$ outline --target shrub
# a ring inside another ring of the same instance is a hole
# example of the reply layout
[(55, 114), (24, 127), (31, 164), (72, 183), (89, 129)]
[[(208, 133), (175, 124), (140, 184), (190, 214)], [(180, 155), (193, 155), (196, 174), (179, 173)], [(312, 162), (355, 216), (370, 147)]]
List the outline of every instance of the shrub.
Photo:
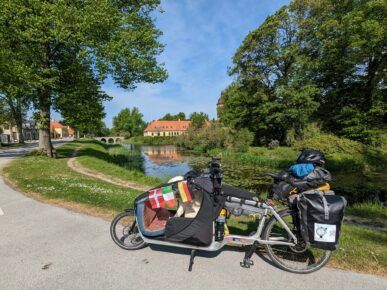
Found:
[(314, 149), (319, 150), (328, 155), (337, 153), (356, 154), (360, 154), (364, 152), (365, 146), (359, 142), (350, 140), (342, 137), (338, 137), (332, 134), (321, 134), (310, 138), (307, 138), (303, 140), (294, 142), (292, 147), (297, 150), (300, 151), (307, 149)]
[(252, 144), (254, 136), (248, 129), (235, 130), (227, 127), (224, 127), (219, 124), (214, 124), (211, 126), (206, 126), (196, 130), (194, 128), (190, 128), (187, 135), (180, 136), (177, 141), (177, 145), (185, 148), (191, 150), (206, 152), (212, 149), (216, 148), (220, 148), (231, 149), (236, 151), (243, 152), (247, 151), (250, 145)]
[(44, 150), (40, 149), (33, 149), (35, 150), (31, 150), (28, 154), (30, 156), (47, 156), (47, 154)]
[(176, 142), (177, 137), (165, 137), (157, 136), (153, 137), (149, 136), (134, 136), (136, 137), (132, 137), (126, 141), (125, 142), (125, 143), (129, 143), (135, 145), (152, 145), (156, 146), (167, 145), (174, 145)]

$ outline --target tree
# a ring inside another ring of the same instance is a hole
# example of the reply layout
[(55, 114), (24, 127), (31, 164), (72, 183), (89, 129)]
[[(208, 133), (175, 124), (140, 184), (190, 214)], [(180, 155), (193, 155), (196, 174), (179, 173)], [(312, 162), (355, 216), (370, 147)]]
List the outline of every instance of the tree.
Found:
[(179, 112), (178, 114), (174, 115), (173, 115), (169, 113), (168, 113), (161, 118), (160, 120), (176, 121), (179, 120), (186, 120), (186, 117), (184, 112)]
[(2, 111), (0, 119), (1, 124), (7, 123), (11, 127), (16, 125), (18, 137), (18, 141), (21, 145), (24, 143), (23, 124), (26, 118), (26, 114), (28, 109), (28, 102), (25, 97), (20, 95), (16, 95), (0, 93), (1, 108), (0, 109)]
[(191, 122), (191, 126), (192, 126), (197, 129), (197, 128), (201, 128), (205, 123), (205, 122), (209, 120), (209, 116), (203, 112), (194, 112), (190, 114), (189, 119)]
[(126, 136), (130, 137), (142, 135), (144, 129), (146, 124), (143, 120), (143, 116), (137, 107), (135, 107), (132, 109), (126, 108), (120, 111), (120, 112), (117, 116), (113, 117), (113, 132), (117, 133), (117, 134)]
[(16, 125), (18, 134), (18, 139), (19, 143), (24, 143), (23, 128), (23, 123), (24, 119), (31, 102), (32, 90), (30, 77), (31, 71), (25, 63), (29, 60), (26, 55), (22, 50), (20, 52), (20, 45), (7, 38), (0, 32), (0, 41), (7, 49), (0, 46), (0, 96), (1, 106), (3, 113), (3, 118), (2, 123), (8, 123), (10, 127)]
[(303, 62), (299, 54), (300, 39), (297, 33), (297, 23), (288, 7), (283, 7), (273, 15), (268, 17), (259, 28), (249, 33), (233, 57), (234, 65), (229, 74), (237, 75), (237, 80), (222, 93), (223, 106), (219, 112), (220, 120), (227, 125), (237, 129), (246, 128), (255, 133), (255, 143), (263, 143), (273, 138), (284, 142), (287, 131), (292, 129), (300, 132), (306, 125), (311, 115), (316, 111), (318, 105), (314, 100), (314, 96), (319, 92), (313, 83), (303, 78), (298, 63)]
[[(90, 112), (94, 102), (100, 103), (106, 99), (106, 95), (96, 90), (102, 82), (109, 74), (118, 86), (127, 89), (134, 89), (137, 83), (142, 82), (153, 83), (163, 81), (166, 77), (166, 71), (157, 63), (156, 56), (161, 53), (163, 47), (157, 40), (161, 32), (155, 28), (151, 14), (159, 6), (159, 0), (147, 0), (107, 1), (103, 0), (87, 1), (76, 0), (70, 1), (46, 1), (42, 0), (28, 1), (17, 0), (13, 1), (4, 1), (0, 7), (0, 56), (12, 54), (13, 50), (9, 43), (13, 44), (23, 56), (23, 64), (29, 73), (26, 83), (32, 87), (33, 95), (31, 99), (40, 116), (39, 121), (39, 148), (47, 151), (47, 155), (52, 157), (52, 146), (50, 136), (50, 115), (51, 109), (59, 110), (64, 118), (76, 122), (81, 117), (73, 118), (73, 115), (82, 116), (86, 109), (86, 115), (92, 116), (94, 112), (101, 112), (99, 105), (95, 106), (96, 111)], [(93, 96), (86, 95), (80, 96), (83, 88), (92, 83), (91, 78), (94, 79)], [(61, 86), (64, 82), (73, 82), (76, 86)], [(80, 71), (70, 69), (74, 73), (69, 73), (69, 68), (80, 67)], [(80, 74), (87, 77), (78, 79)], [(80, 105), (76, 102), (81, 98)]]
[(385, 81), (386, 51), (387, 34), (385, 32), (387, 9), (386, 2), (377, 0), (357, 1), (343, 1), (325, 0), (318, 3), (314, 1), (294, 1), (290, 7), (298, 15), (307, 15), (304, 21), (300, 22), (300, 32), (303, 36), (304, 49), (303, 54), (307, 56), (309, 60), (304, 66), (308, 76), (321, 88), (319, 116), (326, 129), (353, 139), (371, 143), (377, 138), (378, 131), (383, 127), (383, 121), (385, 114), (385, 102), (382, 98), (385, 94)]
[(367, 143), (377, 143), (377, 135), (384, 125), (386, 113), (384, 100), (386, 84), (385, 80), (386, 54), (385, 46), (387, 35), (384, 28), (387, 14), (387, 6), (384, 1), (374, 0), (355, 1), (313, 0), (294, 0), (288, 6), (284, 6), (263, 22), (261, 26), (249, 33), (233, 57), (234, 66), (228, 72), (238, 78), (222, 94), (223, 105), (219, 110), (220, 120), (226, 124), (238, 128), (246, 127), (255, 133), (255, 142), (274, 138), (284, 142), (287, 132), (295, 132), (295, 136), (302, 137), (304, 130), (311, 121), (322, 124), (325, 130)]

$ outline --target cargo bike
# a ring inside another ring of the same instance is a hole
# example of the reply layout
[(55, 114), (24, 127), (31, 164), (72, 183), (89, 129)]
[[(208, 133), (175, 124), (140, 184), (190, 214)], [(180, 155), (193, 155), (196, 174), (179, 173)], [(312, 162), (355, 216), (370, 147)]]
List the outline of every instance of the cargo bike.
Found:
[[(222, 175), (219, 159), (212, 159), (207, 173), (200, 173), (191, 171), (179, 179), (153, 188), (137, 197), (134, 203), (134, 208), (128, 209), (117, 215), (112, 221), (110, 230), (113, 241), (120, 247), (127, 250), (137, 250), (149, 245), (161, 245), (191, 249), (190, 260), (188, 270), (191, 271), (195, 256), (197, 251), (219, 251), (225, 246), (246, 246), (246, 252), (243, 259), (240, 263), (241, 267), (249, 268), (254, 264), (251, 258), (259, 245), (263, 245), (267, 256), (276, 266), (284, 270), (295, 273), (310, 273), (323, 267), (329, 260), (337, 244), (345, 205), (345, 200), (341, 197), (333, 195), (325, 195), (317, 190), (313, 193), (299, 195), (296, 201), (288, 201), (282, 204), (281, 209), (264, 201), (259, 197), (248, 191), (222, 183)], [(227, 221), (230, 215), (239, 216), (253, 216), (257, 224), (256, 230), (245, 235), (231, 234), (227, 226)], [(172, 195), (178, 205), (173, 208), (166, 207), (167, 197)], [(276, 182), (282, 178), (278, 175), (270, 174)], [(158, 199), (166, 191), (164, 200)]]

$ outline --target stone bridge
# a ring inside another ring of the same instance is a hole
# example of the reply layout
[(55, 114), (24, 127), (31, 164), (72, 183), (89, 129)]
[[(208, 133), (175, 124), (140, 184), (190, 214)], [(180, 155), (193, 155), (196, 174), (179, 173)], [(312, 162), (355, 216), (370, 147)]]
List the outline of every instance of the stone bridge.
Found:
[(94, 139), (99, 141), (102, 142), (112, 144), (119, 143), (124, 140), (125, 140), (125, 137), (119, 136), (110, 136), (108, 137), (94, 137)]

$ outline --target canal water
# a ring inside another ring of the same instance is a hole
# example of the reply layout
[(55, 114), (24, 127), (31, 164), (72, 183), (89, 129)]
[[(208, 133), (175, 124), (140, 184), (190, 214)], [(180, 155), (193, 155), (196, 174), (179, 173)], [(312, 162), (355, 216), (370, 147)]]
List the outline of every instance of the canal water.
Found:
[(187, 172), (193, 169), (204, 169), (205, 165), (210, 159), (206, 157), (196, 155), (180, 151), (174, 146), (137, 146), (130, 144), (123, 144), (123, 146), (129, 150), (138, 151), (140, 152), (143, 159), (143, 170), (146, 175), (152, 176), (164, 179), (165, 178), (169, 178), (180, 175), (183, 175)]
[[(140, 165), (132, 168), (133, 164), (129, 162), (122, 164), (121, 166), (143, 171), (146, 175), (166, 179), (183, 174), (193, 169), (201, 171), (206, 170), (211, 159), (207, 156), (194, 154), (186, 151), (180, 151), (176, 146), (136, 146), (129, 144), (121, 144), (130, 151), (130, 155), (141, 157), (139, 161)], [(223, 181), (229, 184), (247, 189), (253, 192), (263, 193), (271, 190), (272, 184), (272, 180), (265, 175), (266, 172), (273, 172), (274, 166), (270, 166), (263, 164), (246, 162), (224, 158), (221, 162), (223, 175)], [(383, 178), (375, 178), (371, 180), (366, 179), (361, 175), (358, 174), (354, 179), (354, 172), (349, 172), (342, 171), (338, 172), (332, 172), (334, 178), (331, 184), (336, 193), (344, 196), (349, 200), (353, 202), (359, 202), (371, 199), (385, 201), (386, 191), (386, 186)], [(278, 168), (278, 171), (282, 169)]]

